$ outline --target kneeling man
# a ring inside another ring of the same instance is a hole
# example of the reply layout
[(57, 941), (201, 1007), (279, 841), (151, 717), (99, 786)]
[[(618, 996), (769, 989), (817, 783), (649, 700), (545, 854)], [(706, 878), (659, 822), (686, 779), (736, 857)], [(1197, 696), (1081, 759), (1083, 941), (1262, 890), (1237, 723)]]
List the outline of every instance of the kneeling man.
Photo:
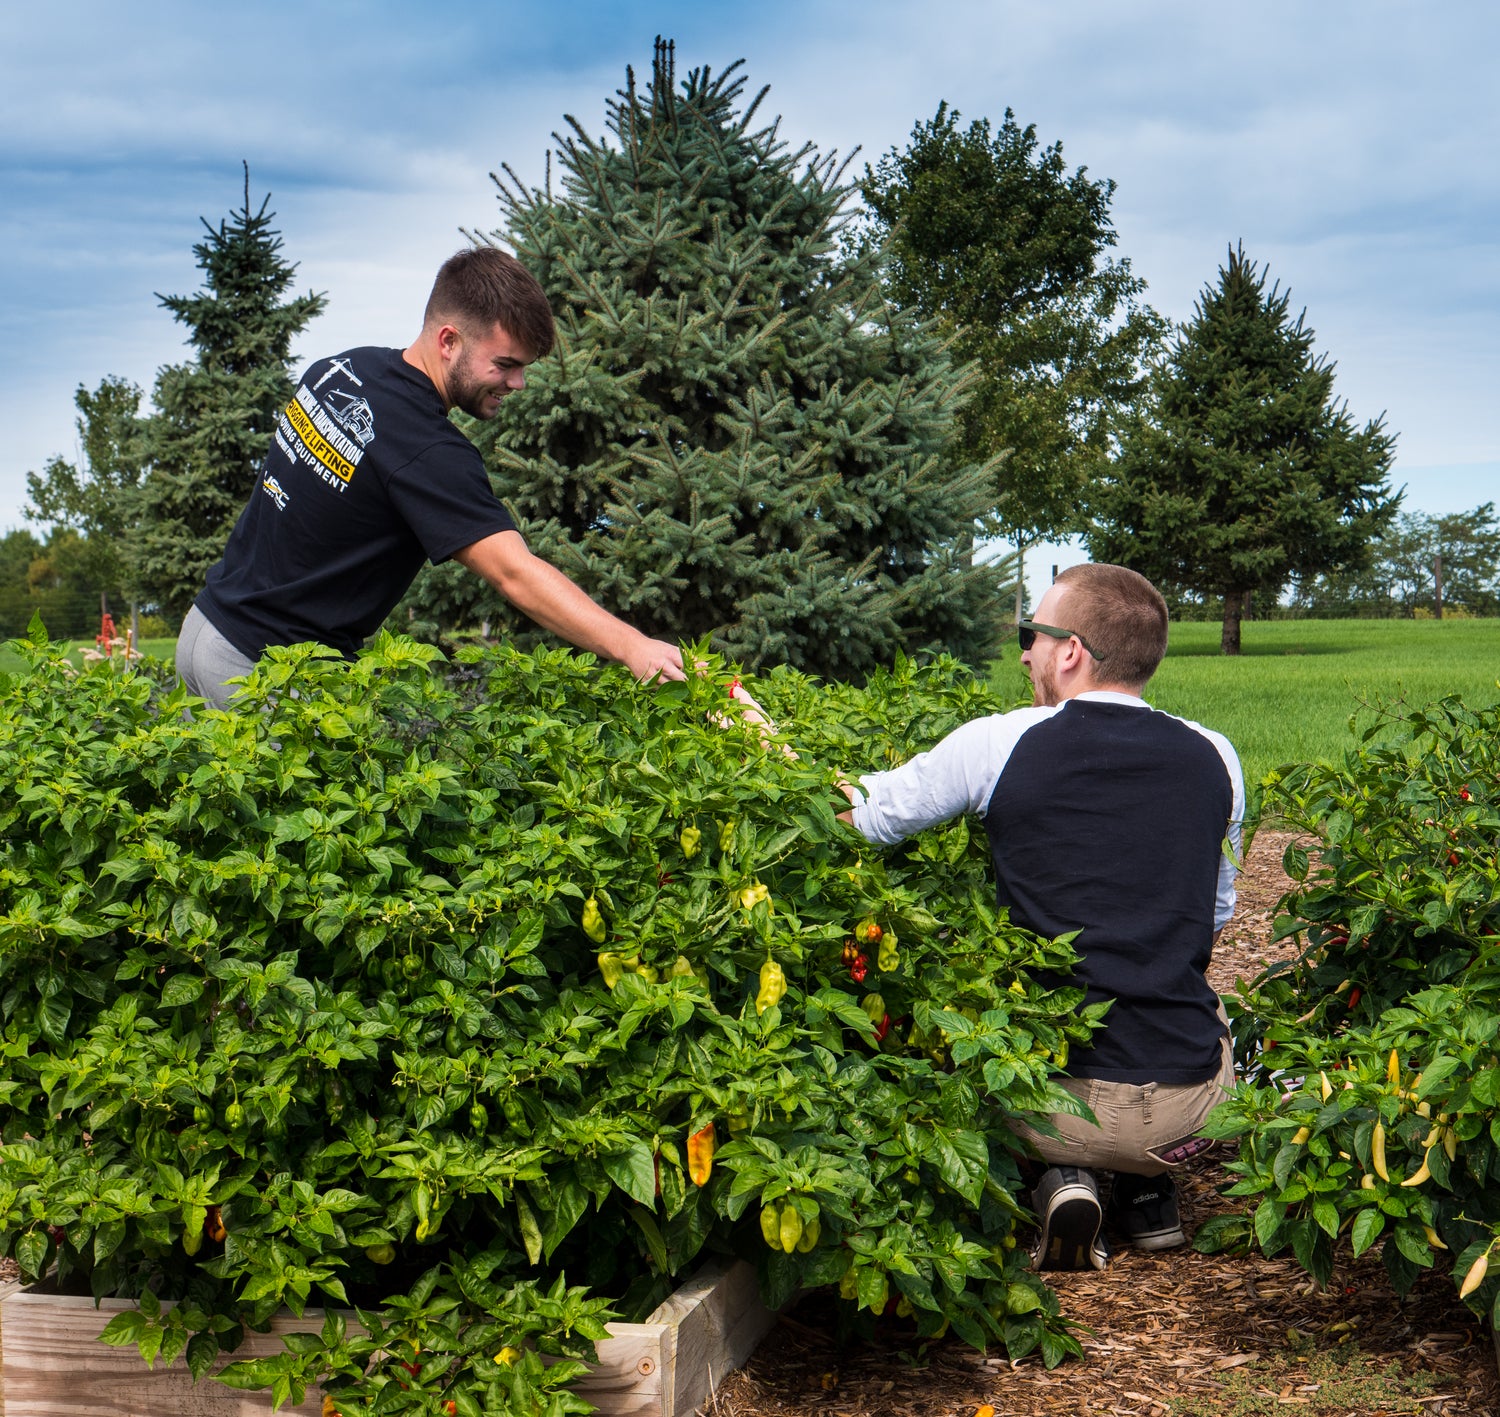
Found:
[(981, 817), (991, 847), (1000, 902), (1014, 922), (1049, 939), (1076, 930), (1077, 973), (1089, 1002), (1115, 1001), (1088, 1049), (1075, 1049), (1063, 1084), (1089, 1107), (1098, 1125), (1064, 1114), (1050, 1118), (1060, 1136), (1022, 1133), (1048, 1165), (1032, 1195), (1040, 1226), (1038, 1268), (1106, 1267), (1097, 1169), (1114, 1173), (1109, 1220), (1119, 1239), (1148, 1251), (1185, 1244), (1170, 1168), (1208, 1145), (1194, 1135), (1234, 1079), (1223, 1008), (1205, 976), (1214, 943), (1233, 911), (1244, 792), (1238, 757), (1224, 736), (1151, 708), (1141, 696), (1167, 649), (1167, 606), (1150, 581), (1125, 567), (1090, 564), (1063, 571), (1020, 631), (1021, 661), (1032, 679), (1035, 706), (970, 722), (898, 769), (866, 775), (850, 793), (853, 825), (870, 841), (889, 845), (966, 811)]

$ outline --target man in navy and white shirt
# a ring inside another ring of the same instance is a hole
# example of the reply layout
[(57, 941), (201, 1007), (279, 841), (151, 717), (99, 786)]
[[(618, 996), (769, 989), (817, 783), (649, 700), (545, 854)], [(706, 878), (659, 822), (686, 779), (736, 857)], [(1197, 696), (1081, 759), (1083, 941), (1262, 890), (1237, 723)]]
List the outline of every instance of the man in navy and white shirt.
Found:
[(1054, 1115), (1058, 1138), (1020, 1129), (1048, 1165), (1032, 1197), (1041, 1228), (1036, 1261), (1041, 1268), (1104, 1268), (1103, 1219), (1093, 1167), (1115, 1172), (1110, 1218), (1121, 1238), (1143, 1249), (1185, 1244), (1169, 1168), (1208, 1145), (1194, 1135), (1234, 1079), (1224, 1014), (1205, 976), (1214, 942), (1233, 912), (1244, 793), (1238, 757), (1224, 736), (1153, 709), (1140, 696), (1167, 649), (1167, 611), (1161, 596), (1145, 577), (1120, 566), (1082, 565), (1063, 572), (1021, 628), (1022, 661), (1032, 680), (1036, 706), (972, 721), (896, 770), (868, 774), (850, 791), (853, 825), (872, 842), (890, 844), (965, 812), (981, 817), (991, 846), (1000, 903), (1014, 922), (1049, 938), (1076, 930), (1080, 961), (1071, 983), (1084, 985), (1088, 1002), (1114, 1001), (1091, 1047), (1074, 1051), (1064, 1082), (1098, 1120)]

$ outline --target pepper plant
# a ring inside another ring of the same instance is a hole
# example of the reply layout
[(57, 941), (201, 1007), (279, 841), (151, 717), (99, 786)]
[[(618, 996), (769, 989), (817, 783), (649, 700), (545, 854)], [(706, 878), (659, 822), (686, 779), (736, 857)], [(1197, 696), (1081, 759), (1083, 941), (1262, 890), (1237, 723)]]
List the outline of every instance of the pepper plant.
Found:
[(1275, 775), (1266, 808), (1321, 840), (1315, 853), (1289, 846), (1284, 865), (1297, 885), (1282, 903), (1275, 936), (1298, 941), (1300, 952), (1242, 989), (1235, 1026), (1239, 1054), (1250, 1075), (1212, 1120), (1217, 1135), (1240, 1143), (1233, 1194), (1247, 1198), (1247, 1214), (1210, 1223), (1196, 1241), (1204, 1250), (1255, 1240), (1268, 1254), (1287, 1247), (1321, 1283), (1329, 1278), (1336, 1244), (1346, 1238), (1356, 1256), (1377, 1243), (1394, 1287), (1404, 1294), (1422, 1269), (1449, 1262), (1464, 1299), (1500, 1322), (1500, 1285), (1486, 1275), (1500, 1241), (1500, 1109), (1500, 706), (1474, 711), (1451, 699), (1423, 709), (1387, 709), (1342, 764), (1313, 764)]
[(450, 666), (432, 648), (388, 635), (350, 664), (308, 646), (273, 651), (247, 680), (234, 712), (210, 711), (161, 678), (103, 668), (75, 675), (35, 626), (0, 713), (0, 1233), (25, 1275), (138, 1302), (105, 1335), (201, 1373), (280, 1308), (328, 1307), (323, 1332), (292, 1338), (278, 1358), (230, 1364), (223, 1379), (296, 1400), (316, 1382), (340, 1412), (560, 1413), (587, 1409), (568, 1389), (611, 1315), (641, 1319), (707, 1256), (752, 1257), (771, 1305), (808, 1286), (835, 1285), (853, 1313), (910, 1312), (918, 1331), (1057, 1360), (1079, 1349), (1056, 1302), (1015, 1249), (1019, 1179), (1005, 1124), (1074, 1105), (1050, 1074), (1099, 1021), (1077, 990), (1042, 991), (1031, 972), (1069, 968), (1071, 945), (1023, 933), (996, 911), (983, 838), (959, 821), (881, 853), (836, 819), (835, 773), (896, 763), (997, 701), (956, 663), (900, 664), (858, 689), (778, 671), (755, 688), (788, 737), (763, 739), (727, 699), (730, 670), (698, 647), (703, 673), (653, 689), (566, 652), (466, 651)]

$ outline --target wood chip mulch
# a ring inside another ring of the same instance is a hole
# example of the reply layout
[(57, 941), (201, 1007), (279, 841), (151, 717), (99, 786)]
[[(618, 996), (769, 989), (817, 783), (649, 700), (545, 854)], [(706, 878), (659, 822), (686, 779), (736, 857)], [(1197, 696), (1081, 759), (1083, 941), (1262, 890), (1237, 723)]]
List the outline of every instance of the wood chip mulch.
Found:
[[(999, 1417), (1170, 1417), (1194, 1396), (1204, 1411), (1378, 1417), (1400, 1412), (1442, 1417), (1500, 1417), (1500, 1387), (1493, 1336), (1459, 1301), (1446, 1268), (1427, 1274), (1404, 1300), (1396, 1298), (1374, 1251), (1354, 1263), (1345, 1254), (1324, 1292), (1289, 1258), (1208, 1256), (1184, 1249), (1156, 1254), (1127, 1250), (1114, 1256), (1107, 1272), (1050, 1275), (1066, 1316), (1078, 1324), (1086, 1357), (1048, 1371), (1035, 1354), (1014, 1365), (998, 1353), (981, 1354), (950, 1338), (920, 1353), (910, 1325), (883, 1319), (875, 1342), (840, 1346), (815, 1295), (788, 1312), (742, 1371), (731, 1375), (704, 1410), (712, 1417), (969, 1417), (988, 1403)], [(1264, 830), (1255, 838), (1241, 881), (1236, 915), (1219, 943), (1209, 980), (1224, 993), (1277, 957), (1269, 944), (1275, 905), (1287, 888), (1280, 859), (1293, 834)], [(1426, 1374), (1426, 1388), (1415, 1396), (1372, 1384), (1369, 1400), (1330, 1408), (1304, 1365), (1319, 1353), (1346, 1354), (1351, 1343), (1378, 1370), (1394, 1362), (1404, 1374)], [(1178, 1175), (1184, 1223), (1189, 1232), (1211, 1216), (1238, 1209), (1218, 1191), (1231, 1180), (1211, 1154)], [(1223, 1385), (1237, 1372), (1252, 1396), (1232, 1398)]]

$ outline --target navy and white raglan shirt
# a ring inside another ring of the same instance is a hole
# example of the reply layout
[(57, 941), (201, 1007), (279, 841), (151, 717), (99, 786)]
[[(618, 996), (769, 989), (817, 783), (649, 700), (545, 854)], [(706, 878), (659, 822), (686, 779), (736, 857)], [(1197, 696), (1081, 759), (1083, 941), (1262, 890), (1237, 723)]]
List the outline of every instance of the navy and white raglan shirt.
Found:
[(871, 841), (890, 845), (937, 823), (971, 811), (981, 817), (991, 846), (999, 903), (1016, 923), (1050, 939), (1076, 929), (1080, 963), (1072, 980), (1052, 977), (1044, 983), (1084, 985), (1088, 1002), (1115, 1000), (1091, 1049), (1074, 1049), (1069, 1074), (1114, 1082), (1174, 1085), (1205, 1081), (1218, 1073), (1224, 1030), (1215, 993), (1205, 980), (1214, 935), (1233, 915), (1235, 874), (1240, 842), (1245, 790), (1237, 754), (1224, 736), (1152, 708), (1134, 695), (1092, 690), (1052, 707), (1033, 707), (971, 721), (899, 768), (862, 777), (863, 800), (854, 807), (853, 824)]
[(381, 625), (426, 561), (436, 564), (493, 533), (515, 529), (514, 522), (495, 496), (478, 449), (449, 421), (441, 396), (427, 375), (404, 360), (400, 349), (360, 348), (312, 364), (279, 420), (261, 477), (198, 598), (197, 607), (238, 651), (255, 659), (269, 646), (319, 640), (349, 657)]

